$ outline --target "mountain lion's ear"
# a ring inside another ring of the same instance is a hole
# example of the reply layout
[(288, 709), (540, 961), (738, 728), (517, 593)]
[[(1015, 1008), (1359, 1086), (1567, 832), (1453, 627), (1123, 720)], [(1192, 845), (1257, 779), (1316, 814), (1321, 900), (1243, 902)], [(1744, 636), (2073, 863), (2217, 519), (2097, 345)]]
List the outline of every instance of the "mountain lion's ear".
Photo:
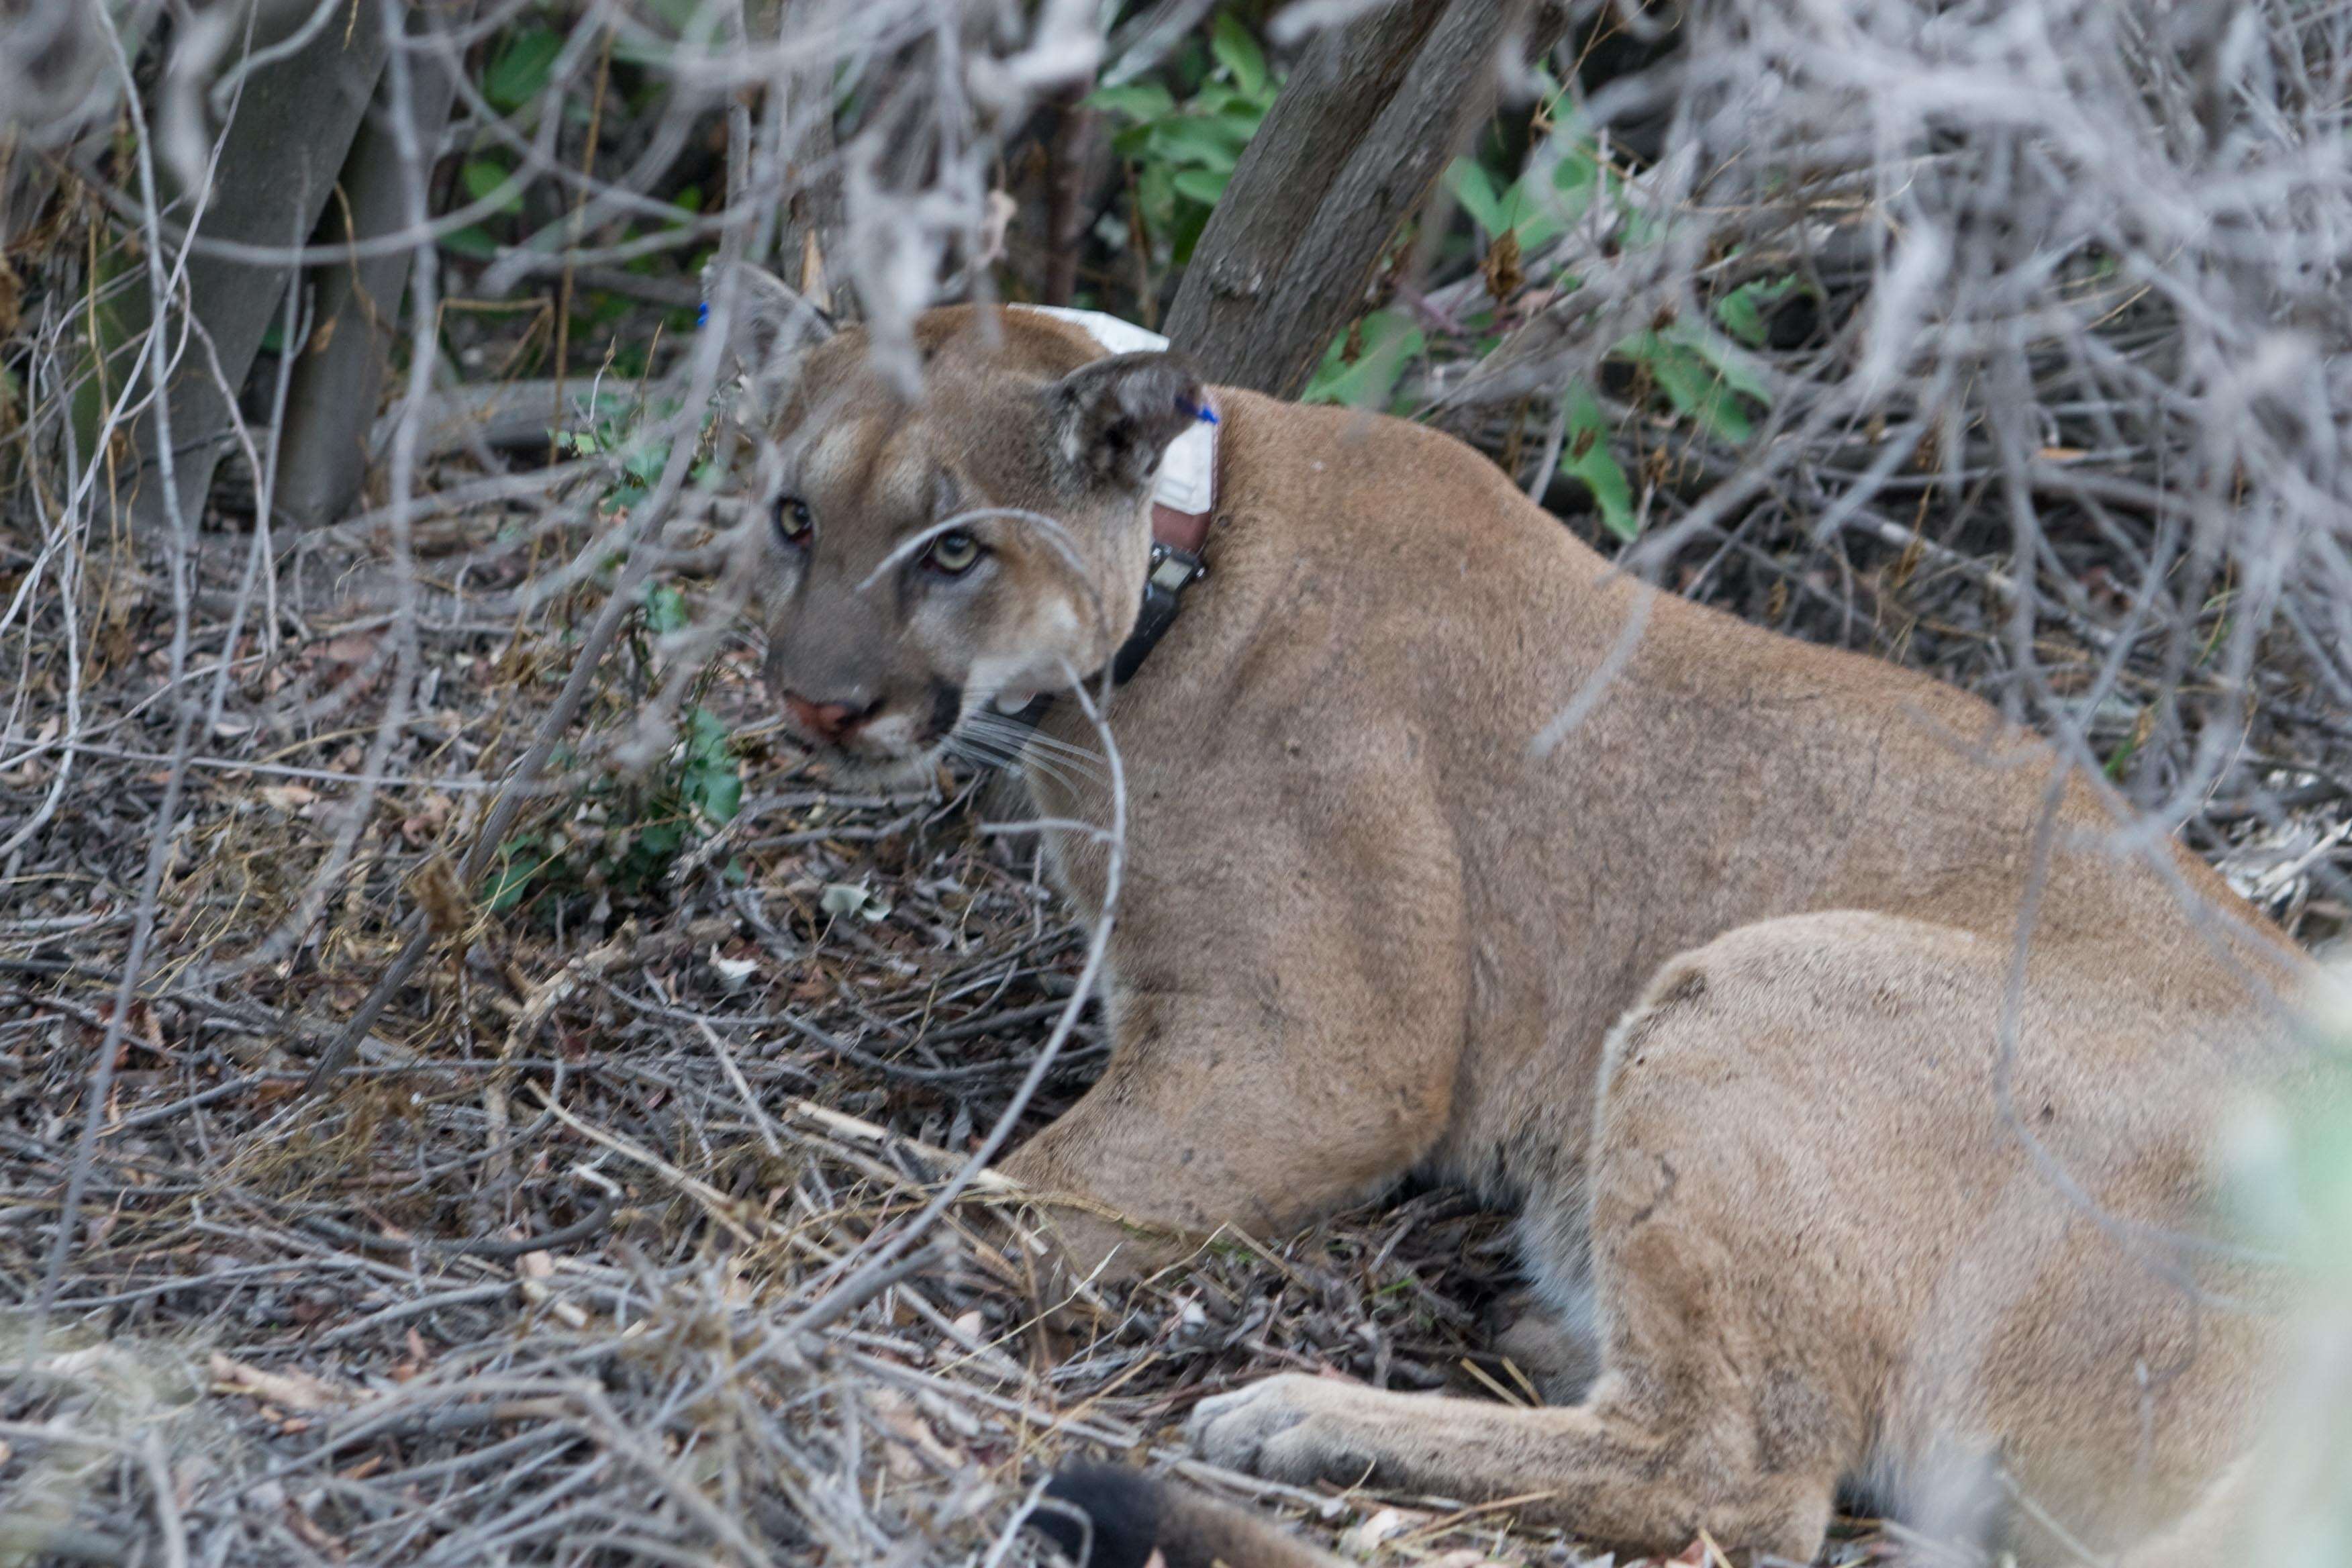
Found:
[(801, 355), (835, 334), (834, 320), (765, 269), (745, 263), (713, 262), (704, 270), (701, 318), (706, 328), (721, 321), (726, 336), (721, 378), (741, 375), (748, 413), (762, 421), (778, 414), (794, 378)]
[(1093, 362), (1052, 384), (1045, 393), (1058, 474), (1066, 487), (1076, 490), (1109, 486), (1139, 492), (1150, 486), (1167, 445), (1201, 417), (1203, 389), (1188, 362), (1176, 353), (1155, 352), (1122, 354)]

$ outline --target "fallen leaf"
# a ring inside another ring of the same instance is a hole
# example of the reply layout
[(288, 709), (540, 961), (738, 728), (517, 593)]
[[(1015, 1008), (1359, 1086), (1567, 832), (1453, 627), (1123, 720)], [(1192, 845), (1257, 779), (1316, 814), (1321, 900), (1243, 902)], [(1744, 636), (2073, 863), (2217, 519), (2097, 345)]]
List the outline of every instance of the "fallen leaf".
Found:
[(319, 799), (317, 792), (299, 784), (289, 784), (265, 786), (258, 792), (265, 802), (273, 809), (283, 814), (292, 815)]
[(890, 913), (891, 905), (877, 894), (861, 885), (837, 883), (826, 885), (819, 900), (824, 912), (835, 917), (855, 916), (870, 923), (877, 923)]
[(1345, 1532), (1342, 1538), (1342, 1546), (1351, 1553), (1368, 1553), (1381, 1543), (1406, 1531), (1426, 1517), (1411, 1515), (1399, 1509), (1383, 1507)]
[(761, 966), (756, 959), (735, 959), (723, 956), (714, 948), (710, 959), (711, 967), (726, 988), (731, 991), (741, 988), (758, 971)]
[(316, 651), (320, 661), (329, 665), (348, 668), (363, 664), (375, 656), (378, 646), (378, 637), (372, 634), (349, 634), (335, 637), (319, 646)]
[(1483, 261), (1481, 269), (1489, 295), (1498, 301), (1507, 300), (1525, 281), (1519, 242), (1515, 232), (1507, 231), (1495, 237)]

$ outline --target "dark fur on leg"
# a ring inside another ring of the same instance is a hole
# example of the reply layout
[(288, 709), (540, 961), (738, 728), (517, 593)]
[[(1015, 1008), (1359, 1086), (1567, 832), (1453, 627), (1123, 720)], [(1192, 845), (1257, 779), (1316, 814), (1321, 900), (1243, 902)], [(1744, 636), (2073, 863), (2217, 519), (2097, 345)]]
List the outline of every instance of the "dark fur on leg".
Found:
[[(1170, 1568), (1339, 1568), (1339, 1561), (1298, 1541), (1249, 1512), (1137, 1471), (1107, 1465), (1082, 1464), (1066, 1467), (1047, 1485), (1046, 1502), (1028, 1521), (1083, 1568), (1145, 1568), (1156, 1550)], [(1088, 1530), (1079, 1523), (1078, 1513), (1091, 1524), (1091, 1555), (1087, 1555)]]

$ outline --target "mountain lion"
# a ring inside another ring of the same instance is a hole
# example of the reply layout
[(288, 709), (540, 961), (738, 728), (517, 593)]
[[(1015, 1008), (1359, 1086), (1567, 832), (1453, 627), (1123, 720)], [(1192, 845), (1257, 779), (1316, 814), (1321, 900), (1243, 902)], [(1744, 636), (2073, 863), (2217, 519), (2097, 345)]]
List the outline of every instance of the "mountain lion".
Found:
[(1466, 445), (1405, 422), (1202, 386), (1174, 355), (1106, 353), (1084, 325), (1025, 309), (931, 310), (892, 360), (856, 329), (835, 333), (772, 279), (743, 268), (713, 279), (757, 459), (768, 677), (797, 737), (841, 779), (921, 773), (949, 751), (1020, 752), (1061, 888), (1091, 922), (1109, 890), (1108, 756), (1083, 702), (1131, 632), (1156, 563), (1150, 499), (1163, 449), (1212, 417), (1217, 443), (1203, 579), (1105, 714), (1125, 784), (1125, 852), (1109, 943), (1111, 1058), (1097, 1086), (1003, 1166), (1037, 1191), (1063, 1195), (1070, 1255), (1136, 1268), (1223, 1225), (1275, 1237), (1421, 1172), (1517, 1207), (1521, 1253), (1574, 1403), (1530, 1409), (1285, 1374), (1202, 1403), (1192, 1433), (1209, 1459), (1275, 1477), (1498, 1500), (1622, 1549), (1672, 1552), (1698, 1538), (1810, 1560), (1843, 1482), (1863, 1482), (1937, 1529), (2005, 1528), (2023, 1561), (2129, 1550), (2131, 1563), (2214, 1563), (2244, 1490), (2277, 1286), (2263, 1260), (2215, 1240), (2207, 1147), (2234, 1084), (2290, 1068), (2283, 1012), (2305, 962), (2189, 854), (2143, 841), (2100, 781), (1973, 698), (1880, 661), (1780, 637), (1620, 575)]

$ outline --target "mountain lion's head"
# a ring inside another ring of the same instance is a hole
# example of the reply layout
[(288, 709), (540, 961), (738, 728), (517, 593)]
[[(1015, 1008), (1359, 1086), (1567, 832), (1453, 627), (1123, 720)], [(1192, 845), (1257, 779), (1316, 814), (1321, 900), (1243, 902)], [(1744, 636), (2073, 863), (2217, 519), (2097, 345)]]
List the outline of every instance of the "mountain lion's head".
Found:
[(740, 266), (707, 279), (713, 323), (726, 322), (729, 355), (743, 379), (733, 414), (752, 438), (756, 511), (766, 526), (756, 579), (768, 646), (764, 674), (793, 735), (842, 777), (891, 777), (922, 771), (956, 742), (979, 753), (1007, 749), (988, 716), (1100, 671), (1132, 628), (1150, 558), (1149, 494), (1165, 446), (1198, 416), (1200, 383), (1177, 356), (1151, 353), (1105, 358), (1082, 331), (1036, 312), (953, 307), (925, 313), (913, 329), (921, 390), (911, 396), (877, 359), (864, 330), (838, 331), (766, 272)]

